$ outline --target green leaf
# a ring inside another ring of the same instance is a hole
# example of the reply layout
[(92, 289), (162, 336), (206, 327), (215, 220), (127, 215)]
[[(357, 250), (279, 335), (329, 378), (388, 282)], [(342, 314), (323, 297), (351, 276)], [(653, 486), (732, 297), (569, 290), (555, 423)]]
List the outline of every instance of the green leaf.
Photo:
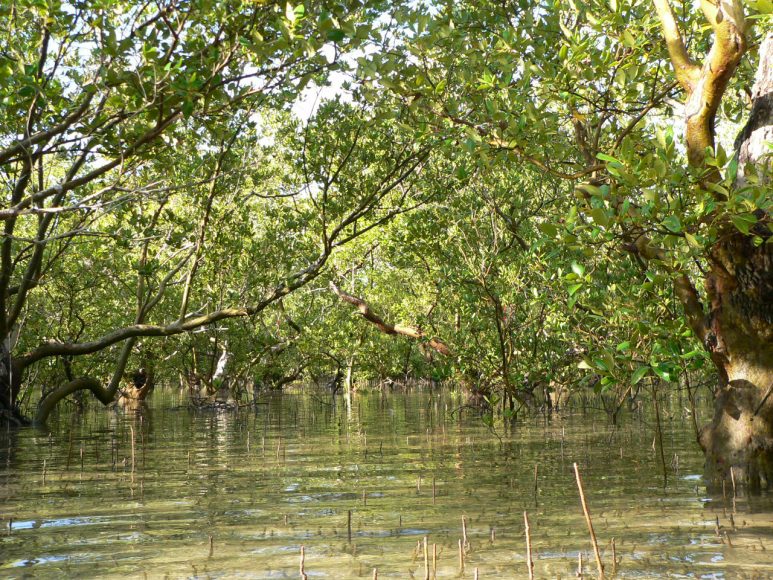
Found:
[(573, 284), (568, 287), (568, 290), (569, 296), (574, 296), (582, 286), (582, 284)]
[(556, 236), (558, 232), (557, 227), (551, 223), (547, 222), (538, 225), (538, 227), (543, 233), (552, 238)]
[(693, 247), (694, 248), (701, 248), (702, 246), (695, 237), (691, 234), (687, 232), (685, 232), (685, 238), (687, 241), (689, 246)]
[(680, 233), (682, 229), (681, 222), (677, 216), (669, 216), (664, 218), (662, 222), (663, 226), (673, 233)]
[(671, 382), (674, 380), (671, 369), (668, 365), (661, 363), (651, 369), (662, 379), (667, 382)]
[(730, 183), (735, 182), (737, 176), (738, 166), (738, 155), (734, 155), (731, 160), (727, 167), (726, 178)]
[(623, 165), (623, 163), (614, 157), (611, 156), (604, 153), (599, 152), (596, 156), (598, 159), (606, 162), (615, 163), (622, 165)]
[(346, 36), (343, 30), (337, 28), (329, 30), (326, 36), (328, 40), (335, 42), (339, 42), (343, 40)]
[(593, 208), (590, 212), (594, 222), (606, 228), (609, 223), (609, 219), (604, 209), (602, 208)]
[(631, 377), (631, 384), (634, 385), (638, 384), (645, 375), (647, 375), (650, 370), (650, 366), (639, 366), (634, 372)]
[(588, 194), (592, 196), (600, 196), (603, 194), (603, 190), (599, 187), (591, 184), (584, 183), (577, 186), (577, 189)]
[(688, 360), (692, 359), (696, 357), (703, 356), (706, 352), (701, 349), (696, 349), (689, 352), (685, 353), (681, 355), (681, 358)]
[(738, 230), (747, 235), (749, 234), (751, 227), (757, 223), (757, 219), (755, 215), (751, 213), (741, 213), (743, 214), (738, 214), (731, 217), (732, 222)]
[(581, 277), (583, 276), (585, 272), (585, 268), (583, 265), (576, 262), (572, 262), (571, 267), (572, 271), (578, 276)]

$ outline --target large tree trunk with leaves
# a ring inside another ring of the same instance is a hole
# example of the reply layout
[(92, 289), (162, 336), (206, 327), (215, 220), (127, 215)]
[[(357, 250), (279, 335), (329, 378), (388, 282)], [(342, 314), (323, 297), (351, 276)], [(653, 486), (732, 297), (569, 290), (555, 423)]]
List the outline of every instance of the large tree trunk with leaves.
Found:
[[(706, 453), (707, 478), (713, 483), (732, 476), (736, 480), (745, 479), (752, 488), (773, 485), (773, 244), (770, 231), (771, 217), (758, 210), (756, 224), (747, 236), (731, 226), (711, 250), (711, 268), (706, 281), (710, 310), (705, 341), (720, 375), (720, 387), (716, 398), (714, 419), (701, 431), (700, 442)], [(739, 182), (766, 163), (770, 169), (768, 142), (773, 141), (773, 34), (769, 34), (760, 48), (760, 64), (753, 92), (753, 107), (749, 121), (736, 143), (739, 160)]]

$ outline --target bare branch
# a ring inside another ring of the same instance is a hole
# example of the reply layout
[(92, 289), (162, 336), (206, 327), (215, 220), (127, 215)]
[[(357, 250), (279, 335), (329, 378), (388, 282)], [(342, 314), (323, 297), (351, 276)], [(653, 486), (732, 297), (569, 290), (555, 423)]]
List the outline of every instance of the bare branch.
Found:
[(357, 297), (345, 293), (341, 290), (331, 280), (330, 287), (337, 296), (342, 300), (357, 307), (359, 314), (364, 318), (373, 324), (382, 332), (389, 335), (400, 335), (419, 340), (426, 340), (428, 346), (437, 352), (445, 356), (451, 356), (451, 350), (446, 344), (438, 339), (432, 337), (428, 337), (424, 332), (417, 328), (400, 324), (394, 325), (386, 322), (371, 310), (370, 306), (363, 300)]

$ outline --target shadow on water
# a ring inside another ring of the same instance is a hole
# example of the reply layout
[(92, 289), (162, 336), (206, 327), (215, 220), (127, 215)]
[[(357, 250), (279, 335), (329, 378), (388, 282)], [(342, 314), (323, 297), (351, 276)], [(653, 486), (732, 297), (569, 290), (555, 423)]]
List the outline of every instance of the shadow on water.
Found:
[(157, 392), (147, 407), (109, 412), (95, 410), (53, 418), (50, 433), (28, 429), (0, 432), (0, 570), (3, 577), (119, 576), (210, 576), (274, 578), (319, 577), (336, 578), (371, 577), (375, 567), (380, 577), (425, 577), (425, 562), (430, 576), (483, 578), (527, 577), (524, 511), (528, 513), (535, 577), (575, 577), (581, 556), (586, 577), (597, 575), (593, 549), (578, 494), (573, 464), (577, 462), (605, 571), (620, 577), (768, 577), (773, 574), (773, 501), (769, 495), (746, 497), (725, 489), (725, 496), (707, 498), (701, 482), (702, 457), (695, 441), (694, 426), (681, 404), (662, 399), (638, 413), (621, 415), (613, 427), (603, 411), (590, 409), (521, 418), (513, 426), (494, 421), (493, 431), (473, 412), (462, 408), (452, 391), (363, 394), (331, 404), (330, 395), (314, 392), (266, 395), (253, 409), (190, 411), (173, 394)]

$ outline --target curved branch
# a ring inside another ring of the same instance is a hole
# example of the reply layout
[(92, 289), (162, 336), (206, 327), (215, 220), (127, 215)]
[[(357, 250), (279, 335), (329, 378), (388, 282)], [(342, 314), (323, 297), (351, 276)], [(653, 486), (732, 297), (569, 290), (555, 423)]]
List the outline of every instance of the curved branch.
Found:
[(331, 280), (330, 287), (337, 296), (342, 300), (357, 307), (359, 314), (364, 318), (376, 326), (381, 332), (391, 335), (400, 335), (419, 340), (426, 340), (428, 346), (437, 352), (445, 356), (451, 356), (451, 350), (444, 342), (432, 337), (428, 337), (424, 332), (417, 328), (398, 324), (394, 325), (386, 322), (371, 310), (370, 306), (363, 300), (354, 296), (342, 292)]
[(91, 377), (79, 377), (53, 390), (40, 401), (33, 423), (39, 426), (45, 425), (50, 414), (59, 402), (69, 395), (81, 390), (90, 390), (103, 405), (108, 406), (114, 401), (136, 340), (134, 337), (124, 343), (118, 357), (110, 382), (106, 388), (102, 386), (101, 382)]
[(44, 358), (58, 356), (73, 356), (91, 354), (128, 339), (140, 337), (164, 337), (185, 333), (222, 320), (256, 315), (273, 303), (316, 278), (320, 273), (331, 252), (325, 251), (307, 267), (289, 277), (286, 281), (279, 284), (262, 300), (255, 305), (247, 307), (222, 309), (204, 315), (194, 316), (166, 325), (155, 325), (138, 323), (115, 330), (91, 341), (78, 343), (65, 343), (53, 341), (46, 342), (30, 352), (17, 358), (23, 369)]
[(700, 69), (690, 61), (675, 22), (668, 0), (653, 0), (662, 24), (664, 37), (666, 41), (677, 78), (688, 94), (685, 104), (687, 153), (690, 166), (699, 167), (703, 165), (706, 148), (714, 148), (714, 125), (716, 113), (728, 84), (747, 48), (743, 7), (740, 0), (701, 0), (701, 8), (714, 33), (714, 42)]
[(674, 67), (678, 82), (689, 94), (693, 90), (700, 74), (700, 66), (693, 61), (689, 56), (668, 0), (654, 0), (655, 7), (658, 14), (671, 61)]
[(114, 394), (109, 393), (108, 389), (104, 388), (99, 380), (91, 377), (79, 377), (56, 389), (44, 399), (43, 399), (38, 407), (34, 420), (34, 424), (40, 426), (45, 425), (48, 417), (55, 407), (57, 403), (69, 395), (81, 390), (90, 390), (101, 403), (108, 405), (113, 402)]
[(176, 322), (165, 326), (145, 324), (134, 324), (114, 331), (92, 341), (77, 343), (65, 343), (50, 341), (40, 346), (33, 351), (19, 358), (25, 367), (46, 357), (67, 355), (72, 356), (91, 354), (104, 349), (112, 345), (134, 337), (153, 336), (170, 336), (187, 332), (203, 326), (229, 318), (248, 316), (251, 309), (242, 308), (240, 309), (227, 309), (219, 310), (209, 314), (191, 317), (182, 322)]

